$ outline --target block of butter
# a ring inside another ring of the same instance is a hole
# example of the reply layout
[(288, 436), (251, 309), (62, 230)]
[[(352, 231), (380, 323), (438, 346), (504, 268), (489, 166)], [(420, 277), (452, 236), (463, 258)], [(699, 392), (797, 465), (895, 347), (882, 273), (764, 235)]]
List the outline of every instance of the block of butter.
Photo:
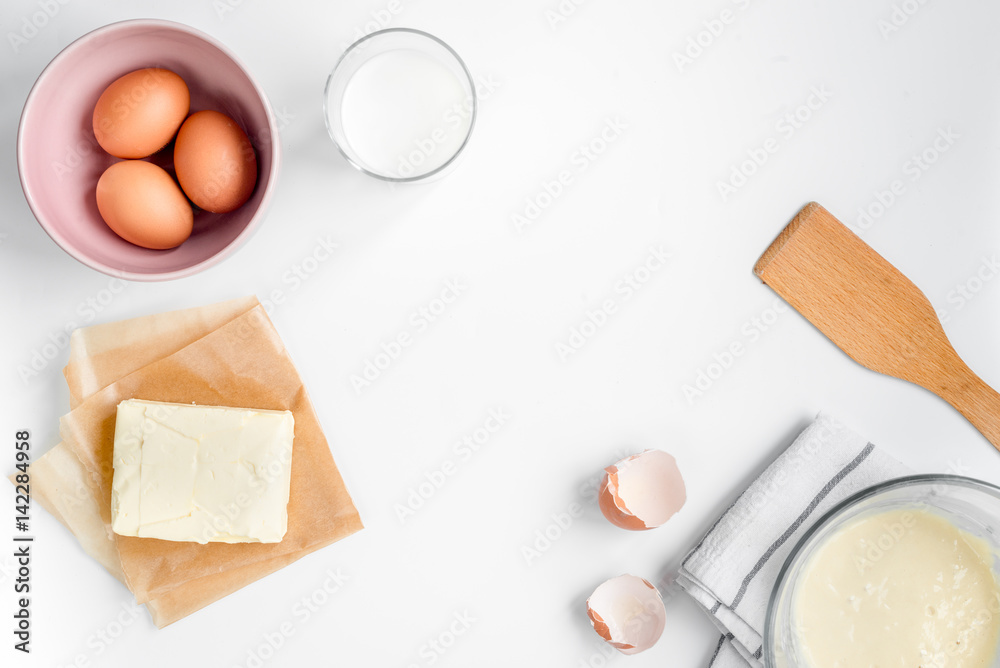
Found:
[(292, 412), (154, 402), (130, 399), (118, 404), (114, 443), (112, 495), (112, 528), (117, 534), (176, 541), (211, 542), (280, 542), (286, 532), (294, 425)]

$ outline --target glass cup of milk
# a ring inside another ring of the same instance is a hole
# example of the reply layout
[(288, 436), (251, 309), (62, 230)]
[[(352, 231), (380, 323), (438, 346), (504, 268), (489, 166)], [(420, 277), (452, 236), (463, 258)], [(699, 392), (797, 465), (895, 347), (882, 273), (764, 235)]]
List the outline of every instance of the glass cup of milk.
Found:
[(474, 81), (465, 64), (455, 51), (441, 40), (425, 32), (404, 28), (391, 28), (372, 33), (358, 40), (347, 49), (330, 74), (325, 89), (324, 109), (327, 128), (337, 148), (352, 165), (366, 174), (391, 182), (413, 182), (440, 176), (451, 169), (467, 144), (475, 122), (478, 106)]

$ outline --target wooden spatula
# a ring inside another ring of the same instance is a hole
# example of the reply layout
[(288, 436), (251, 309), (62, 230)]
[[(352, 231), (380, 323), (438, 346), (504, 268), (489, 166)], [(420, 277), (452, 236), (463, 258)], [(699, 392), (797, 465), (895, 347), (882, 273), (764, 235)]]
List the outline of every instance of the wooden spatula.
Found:
[(929, 300), (913, 283), (820, 205), (811, 202), (789, 223), (755, 264), (754, 273), (852, 358), (871, 370), (915, 383), (940, 396), (966, 417), (994, 446), (1000, 449), (1000, 395), (973, 373), (952, 347)]

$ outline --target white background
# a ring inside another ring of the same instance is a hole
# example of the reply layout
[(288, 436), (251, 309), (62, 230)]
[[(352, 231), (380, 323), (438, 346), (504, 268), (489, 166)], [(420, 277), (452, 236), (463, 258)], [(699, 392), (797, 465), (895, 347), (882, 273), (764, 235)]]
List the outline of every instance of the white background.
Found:
[[(718, 636), (695, 605), (669, 588), (670, 573), (720, 510), (823, 408), (918, 471), (953, 471), (1000, 482), (997, 453), (959, 414), (926, 391), (860, 368), (793, 311), (772, 319), (775, 295), (750, 272), (754, 261), (801, 205), (817, 199), (908, 275), (947, 316), (945, 328), (962, 357), (987, 381), (1000, 385), (1000, 285), (985, 268), (1000, 252), (1000, 120), (998, 96), (1000, 6), (988, 0), (906, 1), (910, 15), (892, 32), (893, 0), (586, 1), (556, 22), (557, 0), (494, 3), (427, 0), (367, 0), (335, 2), (52, 2), (5, 1), (2, 16), (0, 129), (0, 272), (6, 371), (0, 381), (3, 438), (30, 428), (36, 457), (58, 441), (57, 419), (69, 406), (61, 372), (67, 348), (35, 375), (23, 376), (33, 357), (71, 322), (92, 324), (249, 295), (282, 297), (271, 316), (300, 369), (367, 529), (158, 632), (143, 612), (109, 644), (98, 639), (130, 601), (128, 592), (81, 552), (72, 537), (39, 508), (34, 517), (33, 654), (12, 651), (10, 551), (3, 549), (1, 660), (29, 666), (244, 666), (287, 621), (293, 629), (265, 666), (703, 666)], [(194, 277), (162, 284), (130, 284), (109, 300), (109, 280), (63, 253), (36, 224), (19, 190), (14, 156), (18, 115), (32, 83), (50, 59), (80, 35), (115, 20), (153, 16), (184, 22), (217, 37), (243, 58), (283, 119), (284, 166), (270, 213), (259, 232), (229, 260)], [(394, 188), (351, 170), (327, 138), (321, 112), (324, 79), (346, 44), (376, 25), (373, 18), (433, 32), (455, 47), (480, 79), (493, 82), (467, 153), (456, 171), (436, 183)], [(688, 502), (678, 516), (656, 531), (630, 534), (602, 519), (587, 488), (614, 459), (646, 447), (673, 452), (687, 482)], [(625, 571), (656, 581), (667, 598), (668, 625), (658, 646), (634, 658), (608, 658), (585, 617), (584, 600), (601, 581)], [(360, 395), (349, 380), (456, 277), (468, 288)], [(455, 455), (453, 443), (482, 424), (492, 408), (503, 408), (511, 420), (468, 462)], [(403, 524), (395, 506), (448, 459), (456, 473)], [(608, 297), (619, 309), (576, 353), (563, 360), (556, 349)], [(521, 232), (512, 220), (561, 170), (571, 170), (573, 183)], [(717, 185), (772, 136), (779, 149), (725, 202)], [(746, 349), (702, 395), (689, 401), (682, 390), (735, 341)], [(614, 287), (645, 261), (651, 245), (672, 256), (629, 300)], [(726, 8), (735, 19), (683, 69), (673, 57)], [(522, 551), (575, 502), (586, 510), (530, 564)], [(350, 580), (306, 621), (295, 606), (338, 569)], [(857, 226), (858, 212), (898, 178), (906, 190), (865, 230)], [(582, 171), (577, 152), (612, 120), (626, 128)], [(917, 180), (907, 164), (950, 128), (958, 137)], [(817, 88), (830, 96), (793, 134), (777, 125)], [(425, 649), (463, 612), (476, 619), (442, 657)], [(291, 279), (323, 238), (339, 245), (304, 281)], [(13, 493), (3, 493), (0, 536), (13, 533)], [(3, 447), (3, 471), (13, 470), (13, 447)]]

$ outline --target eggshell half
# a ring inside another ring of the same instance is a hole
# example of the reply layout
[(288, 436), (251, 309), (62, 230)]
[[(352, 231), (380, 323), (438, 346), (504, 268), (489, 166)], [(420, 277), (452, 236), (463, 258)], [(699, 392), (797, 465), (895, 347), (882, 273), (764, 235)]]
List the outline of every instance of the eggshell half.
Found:
[(181, 188), (194, 204), (204, 210), (216, 213), (224, 213), (236, 209), (248, 200), (254, 189), (257, 178), (257, 161), (250, 140), (237, 123), (226, 115), (216, 111), (207, 110), (194, 113), (183, 124), (178, 133), (174, 148), (174, 166)]
[(145, 248), (160, 250), (176, 247), (190, 236), (193, 226), (193, 210), (178, 186), (166, 171), (156, 165), (139, 160), (116, 162), (108, 168), (99, 179), (96, 190), (97, 205), (103, 219), (114, 232), (127, 241)]
[(686, 500), (686, 492), (684, 482), (673, 456), (660, 450), (648, 450), (628, 457), (605, 469), (606, 473), (601, 485), (598, 499), (600, 508), (605, 517), (615, 525), (628, 530), (647, 530), (661, 526), (683, 506)]
[(599, 586), (587, 600), (587, 612), (595, 631), (607, 642), (626, 655), (636, 654), (652, 647), (659, 639), (665, 627), (666, 613), (661, 596), (654, 586), (644, 579), (627, 573), (608, 580)]
[(137, 159), (151, 155), (167, 145), (175, 135), (188, 113), (190, 104), (189, 89), (181, 77), (170, 70), (159, 68), (146, 68), (129, 73), (115, 80), (104, 90), (95, 106), (92, 120), (95, 137), (102, 148), (113, 156), (128, 159)]

